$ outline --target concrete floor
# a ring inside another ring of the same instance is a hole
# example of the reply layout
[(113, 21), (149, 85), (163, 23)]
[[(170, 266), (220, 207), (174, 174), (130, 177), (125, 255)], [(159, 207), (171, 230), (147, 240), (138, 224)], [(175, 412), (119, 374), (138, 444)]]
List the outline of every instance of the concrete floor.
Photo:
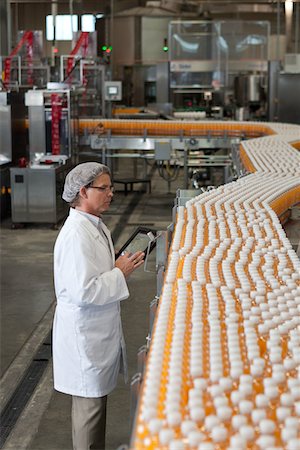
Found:
[[(1, 380), (0, 399), (2, 408), (11, 396), (40, 345), (45, 339), (51, 328), (55, 302), (52, 265), (53, 246), (58, 232), (45, 225), (28, 225), (23, 229), (11, 230), (10, 220), (2, 221), (1, 240)], [(53, 391), (52, 365), (50, 360), (40, 381), (4, 445), (3, 449), (56, 450), (71, 450), (70, 397)], [(125, 197), (122, 192), (117, 193), (109, 211), (105, 216), (105, 221), (112, 232), (116, 248), (121, 246), (138, 225), (144, 225), (160, 230), (165, 230), (172, 220), (172, 207), (177, 187), (183, 187), (182, 177), (176, 182), (171, 184), (171, 190), (169, 194), (167, 182), (162, 180), (155, 171), (152, 180), (152, 194), (132, 193)], [(129, 280), (130, 298), (122, 304), (123, 325), (127, 346), (130, 379), (137, 371), (137, 350), (144, 344), (149, 328), (149, 304), (156, 293), (156, 275), (139, 269)], [(107, 424), (107, 450), (114, 450), (130, 442), (130, 384), (124, 385), (122, 378), (114, 392), (109, 396)], [(300, 229), (298, 221), (293, 221), (287, 226), (288, 234), (295, 246), (299, 243)], [(154, 260), (150, 263), (154, 269)]]
[[(10, 398), (37, 350), (51, 329), (55, 300), (53, 285), (53, 248), (58, 232), (47, 225), (26, 225), (24, 229), (11, 229), (11, 220), (4, 220), (1, 225), (1, 375), (0, 401), (2, 409)], [(38, 385), (4, 444), (4, 449), (57, 450), (71, 450), (70, 397), (53, 391), (52, 367), (51, 359)], [(172, 220), (172, 208), (177, 185), (171, 185), (172, 192), (168, 194), (168, 184), (155, 173), (152, 180), (152, 194), (134, 192), (124, 196), (123, 192), (117, 193), (109, 211), (105, 216), (105, 221), (112, 232), (116, 248), (120, 247), (135, 229), (139, 225), (165, 230)], [(129, 380), (137, 371), (137, 351), (145, 343), (149, 328), (149, 305), (156, 293), (156, 274), (145, 272), (141, 268), (129, 278), (130, 299), (122, 303), (123, 326), (127, 347), (129, 370)], [(107, 430), (107, 450), (112, 450), (130, 442), (130, 383), (125, 385), (121, 377), (117, 389), (109, 396), (108, 405)], [(149, 268), (156, 268), (153, 256)], [(142, 185), (137, 185), (133, 188), (138, 190)]]

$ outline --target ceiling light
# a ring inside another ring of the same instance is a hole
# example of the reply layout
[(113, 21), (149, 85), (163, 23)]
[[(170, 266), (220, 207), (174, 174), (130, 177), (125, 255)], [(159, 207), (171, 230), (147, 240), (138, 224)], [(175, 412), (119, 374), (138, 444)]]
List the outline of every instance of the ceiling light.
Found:
[(286, 15), (292, 15), (293, 11), (293, 0), (286, 0), (285, 3), (285, 11)]

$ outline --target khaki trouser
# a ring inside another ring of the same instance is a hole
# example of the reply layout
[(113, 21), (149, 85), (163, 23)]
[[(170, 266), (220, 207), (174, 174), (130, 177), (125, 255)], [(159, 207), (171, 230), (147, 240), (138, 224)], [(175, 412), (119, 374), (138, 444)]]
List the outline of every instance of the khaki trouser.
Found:
[(72, 396), (72, 428), (73, 450), (105, 450), (105, 445), (106, 412), (107, 396), (96, 398), (88, 398)]

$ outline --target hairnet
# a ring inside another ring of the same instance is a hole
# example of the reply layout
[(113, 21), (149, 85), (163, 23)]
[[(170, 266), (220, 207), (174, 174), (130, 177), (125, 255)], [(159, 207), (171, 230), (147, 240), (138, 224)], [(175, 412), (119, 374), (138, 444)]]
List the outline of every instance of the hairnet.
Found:
[(65, 201), (69, 203), (73, 201), (76, 197), (79, 192), (81, 187), (85, 186), (93, 182), (97, 177), (103, 173), (108, 173), (110, 176), (110, 171), (108, 167), (102, 164), (95, 162), (86, 162), (78, 165), (69, 172), (66, 177), (62, 197)]

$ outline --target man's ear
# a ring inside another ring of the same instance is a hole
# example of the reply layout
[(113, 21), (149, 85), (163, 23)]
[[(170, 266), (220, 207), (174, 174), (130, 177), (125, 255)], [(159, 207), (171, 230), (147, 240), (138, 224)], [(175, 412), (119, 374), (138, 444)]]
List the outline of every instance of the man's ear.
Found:
[(79, 195), (81, 198), (87, 198), (87, 188), (84, 186), (80, 188)]

